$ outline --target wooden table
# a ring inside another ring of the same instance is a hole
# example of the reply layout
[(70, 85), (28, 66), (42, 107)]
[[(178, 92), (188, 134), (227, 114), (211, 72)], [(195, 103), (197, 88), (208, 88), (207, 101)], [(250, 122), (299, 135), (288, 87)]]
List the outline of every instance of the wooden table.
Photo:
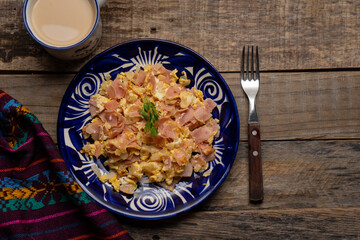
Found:
[[(360, 2), (348, 0), (329, 1), (281, 0), (277, 1), (243, 0), (214, 1), (208, 0), (161, 1), (109, 0), (102, 9), (103, 38), (95, 53), (85, 59), (74, 62), (65, 62), (52, 58), (28, 36), (22, 21), (22, 1), (12, 0), (1, 0), (0, 9), (0, 88), (28, 107), (36, 114), (55, 141), (58, 110), (64, 92), (77, 71), (94, 55), (120, 42), (140, 38), (157, 38), (175, 41), (193, 49), (209, 60), (220, 72), (232, 90), (236, 100), (240, 116), (240, 143), (236, 159), (229, 175), (219, 189), (203, 203), (191, 211), (171, 219), (155, 222), (140, 222), (119, 217), (125, 227), (135, 239), (360, 239)], [(258, 45), (260, 49), (261, 88), (257, 103), (262, 132), (262, 150), (265, 198), (262, 204), (250, 204), (248, 196), (247, 122), (248, 109), (247, 100), (240, 87), (240, 53), (243, 45)]]

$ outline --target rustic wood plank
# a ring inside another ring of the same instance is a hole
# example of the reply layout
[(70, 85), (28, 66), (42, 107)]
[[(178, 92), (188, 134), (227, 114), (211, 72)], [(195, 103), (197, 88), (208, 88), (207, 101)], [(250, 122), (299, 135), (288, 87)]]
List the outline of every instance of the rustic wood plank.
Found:
[(240, 143), (236, 159), (229, 174), (226, 179), (210, 198), (206, 200), (199, 210), (218, 211), (231, 210), (282, 209), (349, 207), (360, 206), (360, 164), (359, 160), (360, 152), (360, 140), (318, 140), (314, 141), (263, 141), (262, 150), (264, 193), (264, 199), (261, 205), (249, 204), (248, 166), (247, 142)]
[[(262, 134), (262, 139), (267, 140), (302, 139), (352, 138), (359, 138), (360, 134), (360, 89), (360, 72), (305, 72), (301, 73), (267, 73), (261, 74), (261, 81), (260, 90), (257, 99), (257, 108)], [(240, 117), (241, 129), (240, 136), (246, 136), (246, 124), (248, 116), (248, 112), (247, 101), (242, 90), (237, 87), (239, 80), (237, 74), (224, 74), (224, 76), (236, 96)]]
[[(103, 6), (103, 37), (100, 46), (92, 56), (116, 44), (127, 40), (139, 38), (159, 38), (175, 41), (190, 47), (204, 56), (221, 71), (239, 71), (240, 50), (243, 45), (253, 44), (260, 46), (260, 57), (261, 69), (266, 70), (344, 68), (360, 68), (360, 62), (360, 17), (360, 2), (344, 0), (328, 1), (308, 1), (304, 0), (296, 1), (240, 1), (236, 0), (222, 1), (203, 1), (199, 0), (191, 1), (160, 0), (156, 1), (128, 1), (110, 0)], [(23, 24), (21, 11), (23, 2), (14, 0), (1, 0), (0, 9), (0, 70), (14, 71), (19, 70), (68, 72), (78, 70), (88, 59), (71, 63), (53, 59), (39, 46), (28, 35)]]
[[(260, 91), (257, 100), (257, 106), (261, 128), (262, 140), (316, 139), (331, 139), (360, 138), (360, 72), (303, 72), (301, 73), (262, 73)], [(58, 111), (63, 95), (74, 74), (61, 75), (55, 74), (26, 74), (22, 75), (0, 75), (0, 88), (4, 90), (31, 109), (43, 123), (48, 132), (56, 139), (56, 127)], [(240, 118), (240, 140), (247, 140), (247, 128), (248, 106), (247, 100), (240, 86), (239, 73), (222, 73), (224, 78), (232, 90), (238, 106)]]
[(146, 239), (160, 240), (169, 239), (243, 239), (348, 239), (359, 239), (360, 235), (360, 208), (339, 208), (288, 210), (250, 210), (244, 211), (240, 210), (236, 211), (204, 212), (193, 212), (186, 215), (169, 220), (157, 222), (141, 222), (131, 221), (123, 219), (123, 224), (132, 236), (137, 240)]
[[(281, 108), (262, 107), (260, 117), (262, 125), (263, 136), (267, 136), (262, 144), (262, 150), (265, 198), (261, 208), (343, 207), (358, 206), (360, 197), (360, 165), (359, 158), (360, 154), (358, 101), (352, 102), (360, 97), (355, 94), (359, 88), (359, 72), (335, 72), (333, 73), (315, 73), (263, 74), (262, 95), (266, 98), (260, 101), (264, 103), (273, 101), (273, 94), (268, 88), (274, 89), (284, 99), (288, 99)], [(58, 110), (63, 94), (73, 75), (54, 75), (50, 74), (42, 75), (0, 75), (0, 87), (31, 109), (38, 117), (56, 141), (56, 126)], [(242, 141), (233, 167), (225, 182), (203, 206), (203, 210), (217, 209), (221, 210), (252, 209), (257, 207), (248, 203), (248, 187), (247, 142)], [(272, 141), (281, 135), (281, 139), (314, 138), (322, 138), (316, 131), (319, 127), (324, 133), (325, 138), (337, 138), (340, 133), (341, 138), (358, 138), (353, 140), (305, 141)], [(339, 108), (343, 106), (350, 106), (347, 111), (356, 113), (353, 115), (344, 113), (342, 117), (351, 116), (346, 121), (340, 120), (330, 113), (333, 105), (329, 103), (334, 98), (339, 99), (334, 103)], [(317, 88), (313, 89), (289, 87), (294, 82), (297, 87), (296, 78), (308, 80), (312, 78), (320, 80), (324, 84), (316, 84)], [(324, 106), (328, 106), (329, 117), (324, 119), (317, 117), (307, 119), (308, 113), (315, 109), (313, 114), (321, 114), (316, 112), (317, 107), (326, 113)], [(312, 91), (320, 95), (314, 98), (323, 99), (320, 104), (314, 100), (314, 107), (296, 103), (300, 101), (309, 103), (313, 101), (297, 99), (296, 94), (306, 99), (313, 97)], [(238, 84), (238, 74), (223, 74), (231, 87)], [(238, 102), (244, 102), (238, 106), (242, 109), (245, 104), (245, 98), (240, 90), (234, 92)], [(333, 80), (340, 78), (339, 82), (349, 82), (348, 87), (335, 85)], [(301, 130), (291, 131), (291, 127), (297, 124), (305, 127)], [(306, 125), (316, 119), (316, 128), (312, 129)], [(283, 118), (276, 119), (278, 126), (272, 121), (280, 111)], [(282, 90), (282, 81), (293, 78)], [(303, 112), (296, 118), (292, 118), (293, 112)], [(288, 119), (293, 119), (289, 127), (285, 124)], [(355, 124), (358, 132), (349, 129)], [(241, 126), (246, 129), (246, 123), (244, 119)], [(293, 103), (292, 107), (286, 107), (286, 103)], [(241, 138), (246, 141), (246, 135), (242, 134)], [(326, 127), (329, 122), (335, 127)], [(270, 83), (265, 79), (272, 78)], [(288, 136), (283, 128), (289, 131)], [(288, 113), (284, 109), (292, 109)], [(340, 125), (343, 121), (347, 125)], [(296, 100), (291, 100), (293, 95)], [(241, 117), (246, 118), (244, 113)]]

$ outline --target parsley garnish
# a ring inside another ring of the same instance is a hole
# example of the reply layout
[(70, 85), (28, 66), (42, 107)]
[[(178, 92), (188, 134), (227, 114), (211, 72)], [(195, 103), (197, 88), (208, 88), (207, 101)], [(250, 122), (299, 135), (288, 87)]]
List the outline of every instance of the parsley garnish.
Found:
[(141, 113), (141, 118), (142, 118), (147, 121), (147, 122), (144, 129), (145, 132), (149, 132), (150, 131), (151, 136), (154, 137), (158, 135), (158, 131), (155, 125), (155, 122), (159, 120), (159, 113), (161, 112), (157, 111), (157, 110), (153, 102), (149, 101), (147, 97), (148, 96), (145, 96), (145, 100), (143, 106), (143, 108), (139, 110), (140, 115)]

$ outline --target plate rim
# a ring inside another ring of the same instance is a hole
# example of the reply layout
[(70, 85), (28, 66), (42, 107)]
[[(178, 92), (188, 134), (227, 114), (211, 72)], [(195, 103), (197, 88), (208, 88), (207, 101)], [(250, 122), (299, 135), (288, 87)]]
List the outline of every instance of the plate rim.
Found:
[[(212, 194), (213, 194), (224, 181), (228, 175), (237, 156), (240, 137), (240, 122), (237, 104), (232, 92), (227, 83), (216, 68), (204, 57), (192, 49), (179, 43), (173, 41), (155, 38), (140, 38), (122, 42), (114, 45), (111, 47), (99, 53), (85, 63), (72, 79), (67, 88), (62, 99), (59, 107), (57, 123), (57, 135), (58, 147), (68, 169), (74, 179), (88, 196), (95, 202), (106, 209), (114, 213), (127, 217), (139, 220), (160, 220), (174, 217), (189, 211), (203, 202)], [(63, 119), (63, 110), (65, 106), (65, 101), (71, 94), (71, 90), (75, 87), (77, 83), (76, 79), (80, 77), (86, 69), (103, 56), (106, 55), (115, 49), (121, 47), (131, 44), (141, 43), (142, 42), (155, 42), (161, 44), (165, 44), (169, 46), (176, 46), (177, 48), (184, 49), (203, 61), (214, 73), (222, 82), (229, 94), (229, 100), (236, 110), (235, 113), (236, 127), (238, 131), (234, 148), (234, 153), (231, 160), (228, 165), (228, 167), (216, 184), (211, 189), (201, 196), (197, 197), (195, 201), (179, 209), (174, 208), (173, 212), (169, 213), (158, 213), (140, 216), (140, 214), (134, 214), (126, 211), (126, 209), (118, 209), (116, 210), (108, 206), (101, 201), (98, 200), (98, 197), (93, 195), (81, 182), (74, 173), (70, 164), (64, 157), (65, 146), (61, 143), (61, 139), (60, 123)]]

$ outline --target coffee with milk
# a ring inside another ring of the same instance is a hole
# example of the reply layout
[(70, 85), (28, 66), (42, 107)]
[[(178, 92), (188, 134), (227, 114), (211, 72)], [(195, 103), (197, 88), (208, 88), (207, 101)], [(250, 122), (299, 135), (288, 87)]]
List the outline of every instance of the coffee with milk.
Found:
[(73, 45), (81, 41), (90, 33), (94, 26), (96, 19), (96, 7), (94, 1), (88, 0), (36, 0), (32, 7), (30, 18), (32, 27), (35, 35), (46, 44), (58, 47), (64, 47)]

